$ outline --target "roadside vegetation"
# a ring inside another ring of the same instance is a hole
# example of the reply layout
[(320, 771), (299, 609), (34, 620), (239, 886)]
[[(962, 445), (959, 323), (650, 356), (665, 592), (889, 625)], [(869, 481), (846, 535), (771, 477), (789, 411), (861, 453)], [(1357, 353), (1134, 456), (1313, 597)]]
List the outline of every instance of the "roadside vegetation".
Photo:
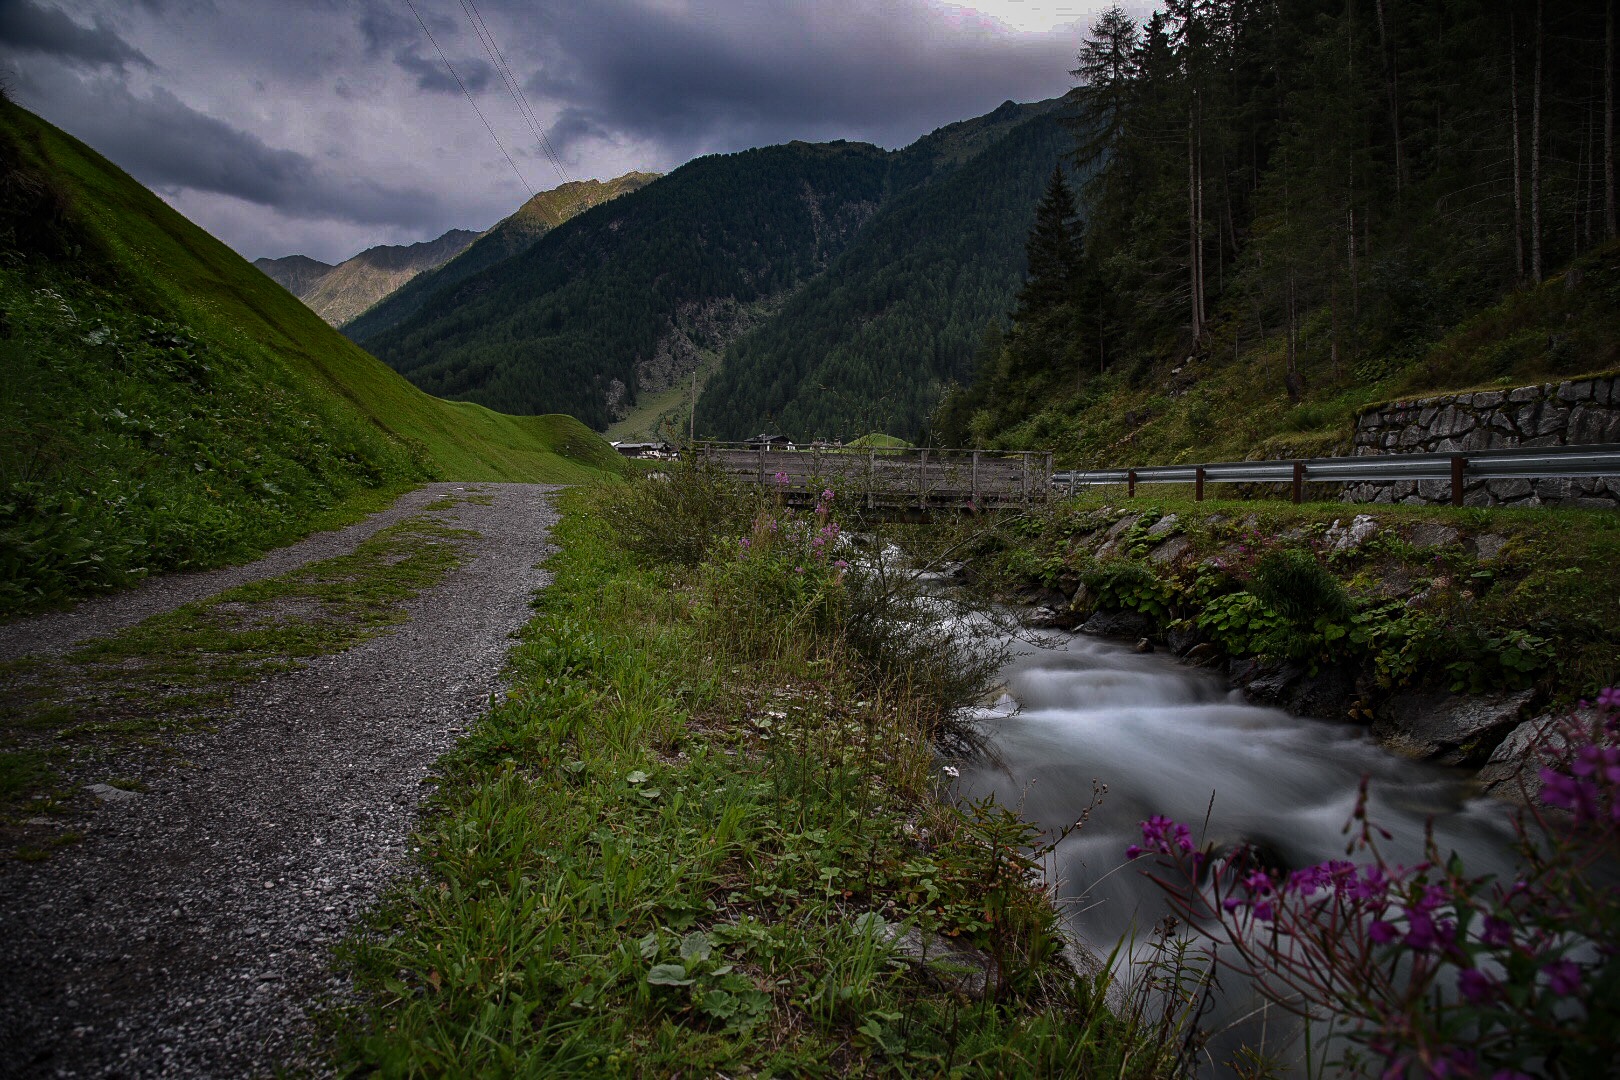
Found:
[(574, 482), (623, 473), (623, 463), (608, 445), (569, 416), (513, 417), (428, 397), (353, 345), (277, 285), (92, 151), (0, 96), (0, 618), (135, 581), (156, 570), (201, 568), (244, 559), (316, 529), (355, 520), (413, 483), (432, 478)]
[(1323, 504), (1188, 499), (1159, 494), (1127, 500), (1099, 493), (1059, 502), (987, 544), (984, 563), (994, 586), (1010, 591), (1034, 585), (1063, 596), (1061, 616), (1077, 624), (1095, 611), (1139, 613), (1148, 632), (1205, 661), (1226, 657), (1262, 657), (1316, 671), (1337, 667), (1353, 670), (1364, 704), (1400, 688), (1477, 692), (1531, 688), (1564, 702), (1620, 681), (1620, 522), (1608, 511)]
[(1147, 989), (1112, 1013), (1106, 977), (1074, 972), (1065, 959), (1056, 914), (1038, 872), (1044, 839), (1004, 807), (950, 802), (951, 768), (934, 750), (993, 681), (999, 657), (982, 642), (941, 633), (926, 600), (845, 536), (837, 493), (799, 513), (741, 497), (721, 478), (683, 466), (666, 478), (565, 494), (554, 574), (513, 657), (513, 689), (442, 764), (437, 796), (420, 839), (421, 873), (384, 905), (347, 953), (361, 998), (328, 1016), (340, 1072), (391, 1075), (1162, 1075), (1189, 1053), (1173, 1000), (1163, 1028), (1147, 1020)]
[(341, 652), (404, 621), (406, 602), (441, 579), (460, 562), (460, 546), (471, 534), (420, 515), (378, 532), (349, 554), (311, 564), (283, 576), (239, 586), (83, 646), (58, 659), (32, 658), (0, 664), (0, 851), (21, 858), (39, 858), (78, 834), (31, 826), (25, 819), (70, 814), (86, 805), (82, 784), (104, 781), (106, 771), (127, 772), (130, 754), (166, 754), (171, 735), (207, 728), (229, 709), (236, 688), (276, 673), (299, 669), (309, 658)]

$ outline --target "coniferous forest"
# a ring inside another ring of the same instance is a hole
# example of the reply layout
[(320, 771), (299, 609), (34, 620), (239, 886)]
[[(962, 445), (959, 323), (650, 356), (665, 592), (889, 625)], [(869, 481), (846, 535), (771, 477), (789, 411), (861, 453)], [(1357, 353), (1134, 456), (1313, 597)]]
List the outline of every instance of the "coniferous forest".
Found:
[[(1224, 368), (1244, 367), (1250, 395), (1268, 394), (1305, 429), (1378, 392), (1599, 367), (1613, 360), (1612, 335), (1526, 334), (1456, 372), (1436, 369), (1435, 350), (1459, 325), (1583, 258), (1602, 273), (1601, 247), (1616, 234), (1613, 5), (1595, 0), (1448, 0), (1423, 5), (1380, 0), (1171, 0), (1139, 24), (1115, 7), (1097, 19), (1078, 51), (1071, 164), (1095, 174), (1072, 195), (1049, 189), (1027, 251), (1031, 279), (1006, 336), (990, 328), (972, 385), (949, 396), (935, 418), (936, 441), (1055, 442), (1092, 459), (1119, 457), (1157, 413), (1188, 412), (1128, 391), (1160, 388), (1181, 395)], [(1175, 433), (1145, 442), (1167, 452), (1198, 434), (1195, 408)], [(1128, 419), (1098, 414), (1100, 403), (1147, 402)], [(1574, 322), (1593, 314), (1591, 303), (1565, 314)], [(1572, 293), (1582, 286), (1582, 266), (1565, 280)]]

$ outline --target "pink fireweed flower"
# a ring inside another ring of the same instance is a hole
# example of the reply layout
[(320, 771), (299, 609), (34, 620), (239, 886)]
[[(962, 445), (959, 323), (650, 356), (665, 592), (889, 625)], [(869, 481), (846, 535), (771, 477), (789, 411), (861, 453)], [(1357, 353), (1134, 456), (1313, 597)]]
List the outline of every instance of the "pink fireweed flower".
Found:
[(751, 539), (747, 537), (742, 537), (739, 541), (740, 547), (745, 550), (751, 547)]
[(1499, 987), (1497, 981), (1477, 969), (1470, 968), (1460, 972), (1457, 981), (1458, 989), (1463, 998), (1474, 1005), (1483, 1004), (1495, 997)]
[(1620, 687), (1608, 687), (1599, 692), (1596, 703), (1598, 708), (1620, 710)]
[(1561, 960), (1547, 965), (1544, 970), (1548, 977), (1548, 986), (1553, 993), (1562, 996), (1571, 996), (1579, 993), (1582, 987), (1582, 974), (1580, 966), (1573, 961)]
[(1167, 855), (1174, 855), (1173, 847), (1183, 852), (1191, 852), (1193, 847), (1189, 831), (1186, 826), (1161, 815), (1154, 815), (1140, 823), (1145, 846), (1131, 845), (1126, 852), (1127, 859), (1133, 859), (1149, 851)]
[(850, 567), (847, 561), (841, 559), (834, 562), (834, 567), (841, 571), (846, 570)]
[(775, 483), (781, 486), (785, 486), (789, 483), (789, 479), (786, 473), (780, 471), (774, 474), (774, 479)]
[(830, 488), (823, 491), (821, 495), (821, 501), (825, 504), (829, 505), (835, 500), (835, 492)]

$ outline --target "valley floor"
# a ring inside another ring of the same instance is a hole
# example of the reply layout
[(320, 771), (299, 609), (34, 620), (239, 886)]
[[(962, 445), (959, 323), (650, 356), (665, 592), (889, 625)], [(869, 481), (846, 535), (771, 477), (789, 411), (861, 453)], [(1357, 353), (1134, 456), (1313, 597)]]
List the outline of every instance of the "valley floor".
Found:
[[(434, 764), (498, 693), (510, 637), (528, 618), (530, 597), (549, 580), (536, 565), (548, 552), (552, 487), (519, 484), (433, 484), (359, 526), (310, 538), (248, 566), (202, 574), (158, 578), (131, 592), (0, 628), (0, 657), (63, 654), (76, 640), (113, 634), (151, 616), (246, 582), (272, 578), (314, 561), (347, 554), (392, 523), (416, 529), (417, 552), (457, 548), (427, 585), (404, 599), (403, 624), (345, 649), (239, 681), (208, 730), (187, 730), (156, 754), (135, 746), (75, 760), (62, 773), (76, 793), (34, 796), (50, 815), (6, 822), (7, 841), (31, 842), (50, 857), (0, 861), (0, 1062), (6, 1075), (224, 1076), (269, 1073), (308, 1051), (311, 1005), (346, 995), (342, 981), (330, 975), (330, 950), (408, 866), (409, 840)], [(272, 621), (300, 614), (254, 608), (252, 599), (224, 605)], [(77, 843), (52, 843), (45, 835), (83, 834)], [(34, 659), (30, 678), (52, 662)]]

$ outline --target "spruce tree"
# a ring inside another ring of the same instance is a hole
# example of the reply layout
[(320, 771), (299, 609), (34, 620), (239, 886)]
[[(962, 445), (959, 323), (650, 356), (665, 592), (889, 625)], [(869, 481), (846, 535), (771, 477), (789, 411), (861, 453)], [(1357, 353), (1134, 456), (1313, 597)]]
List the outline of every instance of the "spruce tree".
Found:
[(1016, 319), (1027, 320), (1076, 298), (1080, 278), (1082, 249), (1074, 197), (1060, 167), (1055, 167), (1037, 211), (1035, 223), (1026, 242), (1028, 277), (1018, 296)]

